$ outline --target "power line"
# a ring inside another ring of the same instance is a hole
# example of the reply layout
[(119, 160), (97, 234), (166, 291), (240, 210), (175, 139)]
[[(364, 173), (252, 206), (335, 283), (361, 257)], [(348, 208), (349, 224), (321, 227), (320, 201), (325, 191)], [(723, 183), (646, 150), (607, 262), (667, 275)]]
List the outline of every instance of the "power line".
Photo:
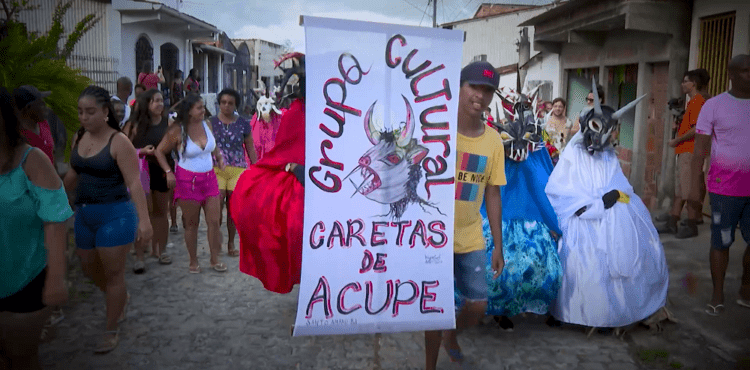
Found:
[(426, 11), (426, 10), (427, 9), (423, 10), (419, 7), (413, 4), (407, 0), (402, 0), (406, 3), (416, 9), (420, 11), (423, 15), (423, 17), (426, 13), (427, 15)]
[[(445, 23), (445, 0), (443, 0), (442, 3), (442, 9), (443, 23)], [(436, 1), (438, 0), (434, 0)]]
[(420, 27), (422, 22), (424, 18), (424, 17), (427, 13), (427, 7), (428, 9), (430, 4), (429, 0), (428, 1), (428, 3), (426, 9), (425, 7), (425, 11), (423, 11), (423, 15), (420, 21), (419, 25)]
[[(464, 4), (459, 6), (455, 13), (450, 17), (452, 18), (451, 22), (455, 21), (461, 14), (474, 0), (469, 0)], [(459, 1), (460, 3), (460, 0), (456, 0)]]

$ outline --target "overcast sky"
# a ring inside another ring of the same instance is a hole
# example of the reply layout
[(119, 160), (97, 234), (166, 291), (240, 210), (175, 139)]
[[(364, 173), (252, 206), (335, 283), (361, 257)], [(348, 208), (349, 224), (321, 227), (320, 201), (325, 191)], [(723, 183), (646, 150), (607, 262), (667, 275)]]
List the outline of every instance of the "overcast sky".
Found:
[[(304, 51), (304, 30), (299, 24), (299, 15), (305, 15), (398, 24), (432, 26), (432, 6), (428, 6), (428, 0), (221, 0), (182, 0), (181, 11), (199, 18), (216, 26), (232, 38), (258, 38), (284, 45), (286, 39), (290, 41), (295, 50)], [(475, 13), (481, 3), (546, 4), (552, 0), (437, 0), (437, 16), (438, 24), (469, 18)]]

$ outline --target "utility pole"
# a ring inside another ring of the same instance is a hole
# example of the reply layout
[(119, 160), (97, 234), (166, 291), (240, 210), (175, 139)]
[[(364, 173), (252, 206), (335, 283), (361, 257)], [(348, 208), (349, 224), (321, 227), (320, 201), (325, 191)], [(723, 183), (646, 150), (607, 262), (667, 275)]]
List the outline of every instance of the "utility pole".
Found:
[(437, 22), (436, 18), (437, 10), (437, 0), (429, 0), (432, 1), (433, 7), (433, 28), (437, 28)]

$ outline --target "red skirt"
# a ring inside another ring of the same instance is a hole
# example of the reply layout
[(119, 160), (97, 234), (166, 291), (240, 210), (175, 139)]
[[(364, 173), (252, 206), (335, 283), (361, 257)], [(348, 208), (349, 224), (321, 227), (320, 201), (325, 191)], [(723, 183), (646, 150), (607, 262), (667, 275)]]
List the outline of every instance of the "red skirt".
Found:
[(304, 199), (304, 188), (292, 174), (282, 170), (252, 165), (241, 176), (229, 202), (229, 208), (240, 238), (240, 271), (259, 279), (267, 290), (278, 293), (289, 293), (295, 284), (299, 284), (301, 271), (302, 238)]

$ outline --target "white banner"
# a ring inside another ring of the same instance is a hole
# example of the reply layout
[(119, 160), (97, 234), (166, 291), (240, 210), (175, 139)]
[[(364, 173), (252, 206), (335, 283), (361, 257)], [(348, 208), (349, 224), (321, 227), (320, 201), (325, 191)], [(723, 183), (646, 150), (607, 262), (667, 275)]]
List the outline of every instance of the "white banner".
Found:
[(347, 334), (450, 329), (455, 327), (453, 281), (453, 234), (454, 216), (456, 129), (463, 32), (458, 31), (309, 17), (304, 17), (306, 40), (306, 173), (302, 274), (294, 335)]

